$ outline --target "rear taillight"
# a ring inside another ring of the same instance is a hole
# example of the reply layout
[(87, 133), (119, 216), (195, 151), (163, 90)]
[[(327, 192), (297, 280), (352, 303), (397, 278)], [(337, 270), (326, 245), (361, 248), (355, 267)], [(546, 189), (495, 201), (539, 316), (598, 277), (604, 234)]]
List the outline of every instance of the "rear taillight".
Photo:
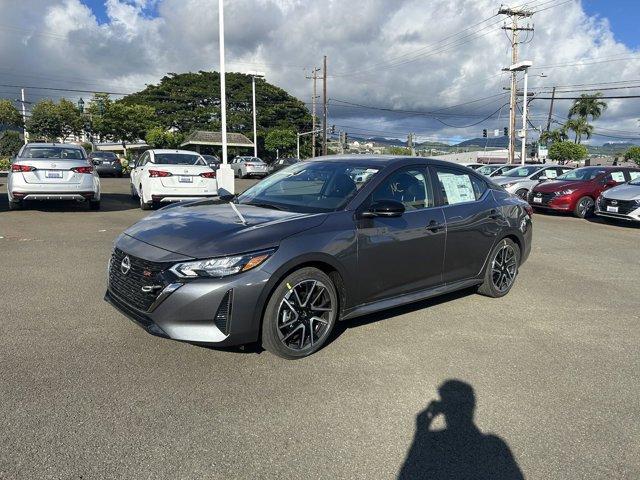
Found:
[(84, 174), (89, 174), (93, 172), (93, 167), (91, 166), (83, 166), (79, 167), (75, 167), (71, 168), (71, 170), (77, 173)]
[(36, 168), (28, 165), (19, 165), (13, 164), (11, 168), (12, 173), (13, 172), (27, 172), (36, 170)]
[(149, 175), (151, 178), (166, 177), (172, 176), (172, 173), (170, 172), (158, 170), (149, 170)]
[(200, 174), (201, 177), (208, 178), (216, 178), (216, 173), (212, 171), (210, 172), (204, 172)]

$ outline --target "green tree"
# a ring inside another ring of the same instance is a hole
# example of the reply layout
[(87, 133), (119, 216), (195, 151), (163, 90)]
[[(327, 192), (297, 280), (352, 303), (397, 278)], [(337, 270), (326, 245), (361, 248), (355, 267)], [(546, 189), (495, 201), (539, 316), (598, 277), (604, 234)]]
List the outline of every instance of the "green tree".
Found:
[(56, 105), (52, 100), (46, 99), (38, 102), (34, 105), (31, 111), (31, 115), (27, 122), (27, 129), (32, 137), (41, 138), (48, 140), (54, 140), (62, 135), (61, 121), (59, 117), (59, 113)]
[(12, 156), (16, 155), (19, 150), (22, 146), (23, 142), (18, 132), (9, 130), (4, 132), (0, 133), (0, 156)]
[(19, 111), (17, 110), (9, 100), (2, 99), (0, 102), (0, 127), (6, 128), (11, 127), (23, 128), (23, 118)]
[(167, 131), (162, 127), (154, 127), (147, 131), (145, 138), (147, 144), (153, 148), (178, 148), (184, 140), (184, 136), (180, 133)]
[(589, 94), (582, 94), (579, 99), (576, 100), (569, 111), (569, 118), (576, 116), (588, 120), (589, 115), (594, 120), (599, 118), (607, 107), (607, 103), (600, 98), (603, 95), (599, 92), (591, 95)]
[(579, 117), (567, 120), (565, 124), (565, 128), (574, 132), (575, 136), (575, 143), (579, 144), (584, 135), (588, 140), (591, 136), (593, 131), (593, 126), (588, 123), (585, 117)]
[(56, 106), (60, 125), (60, 137), (64, 139), (71, 135), (80, 135), (84, 127), (84, 120), (82, 115), (73, 102), (63, 98)]
[(394, 155), (403, 155), (410, 156), (411, 154), (411, 149), (407, 147), (397, 146), (389, 146), (384, 149), (385, 154)]
[(634, 161), (639, 167), (640, 165), (640, 146), (633, 146), (628, 149), (624, 154), (624, 156), (625, 160), (630, 161)]
[(586, 157), (588, 154), (587, 148), (583, 145), (568, 141), (563, 141), (561, 142), (555, 142), (550, 146), (548, 156), (552, 160), (564, 162), (574, 161), (578, 161)]
[(567, 129), (566, 131), (565, 125), (561, 127), (550, 131), (543, 131), (540, 136), (540, 142), (543, 143), (549, 143), (547, 144), (568, 140)]
[(91, 121), (91, 134), (97, 136), (99, 141), (101, 141), (108, 136), (108, 132), (105, 131), (103, 119), (104, 114), (110, 107), (113, 103), (108, 94), (100, 93), (96, 93), (89, 103), (86, 111)]
[(296, 148), (297, 142), (297, 136), (295, 131), (290, 129), (274, 129), (269, 131), (265, 139), (264, 145), (267, 150), (274, 152), (279, 151), (280, 154), (290, 154)]
[(131, 105), (118, 101), (109, 105), (102, 115), (100, 121), (101, 137), (109, 140), (122, 142), (122, 145), (126, 147), (126, 144), (145, 138), (147, 131), (154, 126), (155, 121), (153, 108), (145, 105)]
[[(155, 109), (159, 125), (166, 129), (175, 128), (179, 133), (187, 134), (196, 129), (220, 131), (220, 88), (218, 72), (201, 72), (196, 73), (168, 74), (156, 85), (150, 85), (143, 90), (123, 98), (122, 102), (130, 105), (134, 104), (147, 105)], [(268, 131), (272, 129), (289, 129), (300, 132), (311, 130), (312, 118), (303, 102), (290, 95), (284, 90), (259, 79), (256, 84), (257, 126), (258, 148), (262, 152)], [(238, 73), (228, 73), (226, 77), (227, 85), (227, 128), (229, 132), (242, 133), (253, 139), (252, 98), (252, 83), (251, 76)], [(303, 151), (309, 142), (305, 139), (302, 143)]]

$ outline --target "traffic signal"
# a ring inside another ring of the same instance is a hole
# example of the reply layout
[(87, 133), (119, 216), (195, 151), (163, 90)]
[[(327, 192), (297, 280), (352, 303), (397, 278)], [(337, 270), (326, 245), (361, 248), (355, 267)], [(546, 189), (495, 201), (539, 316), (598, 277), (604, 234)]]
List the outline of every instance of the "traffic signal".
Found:
[(483, 138), (487, 138), (487, 129), (483, 129)]
[(504, 127), (504, 136), (507, 137), (509, 136), (508, 129), (508, 127)]
[(336, 132), (336, 127), (335, 125), (331, 125), (330, 133), (333, 134), (337, 133)]

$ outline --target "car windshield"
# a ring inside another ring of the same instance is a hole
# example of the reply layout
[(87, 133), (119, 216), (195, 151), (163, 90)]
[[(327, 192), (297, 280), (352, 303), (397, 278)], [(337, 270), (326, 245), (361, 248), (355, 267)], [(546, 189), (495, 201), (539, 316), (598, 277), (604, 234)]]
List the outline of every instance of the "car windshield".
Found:
[(487, 175), (500, 168), (500, 166), (496, 165), (484, 165), (476, 170), (479, 174)]
[(570, 181), (586, 181), (591, 180), (604, 173), (606, 173), (604, 169), (596, 167), (583, 167), (568, 172), (555, 178), (555, 180)]
[(216, 157), (212, 155), (202, 155), (203, 158), (209, 163), (220, 163), (220, 160)]
[(114, 152), (95, 152), (91, 154), (92, 159), (93, 158), (98, 158), (113, 159), (117, 158)]
[(251, 163), (264, 163), (260, 158), (254, 157), (240, 157), (240, 161)]
[(20, 158), (38, 158), (51, 159), (74, 160), (84, 159), (85, 157), (83, 151), (77, 148), (60, 147), (54, 146), (49, 147), (45, 146), (33, 146), (31, 147), (26, 147), (22, 153)]
[(379, 169), (366, 166), (350, 164), (345, 162), (301, 162), (280, 170), (252, 187), (238, 197), (237, 202), (241, 204), (247, 204), (304, 213), (317, 213), (334, 211), (346, 205), (368, 181), (378, 173)]
[(184, 154), (174, 153), (156, 153), (154, 157), (154, 164), (171, 165), (203, 165), (204, 163), (199, 155)]
[(533, 174), (543, 167), (533, 165), (531, 166), (527, 166), (517, 167), (510, 170), (504, 173), (503, 176), (508, 177), (515, 177), (520, 178), (527, 177)]

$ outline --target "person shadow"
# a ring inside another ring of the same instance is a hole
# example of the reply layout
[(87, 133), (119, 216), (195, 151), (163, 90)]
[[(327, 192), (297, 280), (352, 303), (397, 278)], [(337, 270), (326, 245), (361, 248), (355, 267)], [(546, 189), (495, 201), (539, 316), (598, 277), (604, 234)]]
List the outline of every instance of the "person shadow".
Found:
[[(485, 434), (474, 424), (475, 396), (472, 386), (460, 380), (447, 380), (437, 388), (441, 399), (433, 401), (416, 417), (416, 429), (414, 439), (398, 476), (398, 480), (428, 479), (433, 480), (482, 480), (489, 479), (512, 480), (522, 480), (524, 477), (511, 451), (505, 441), (496, 435)], [(446, 428), (434, 431), (432, 423), (439, 415), (443, 416)]]

